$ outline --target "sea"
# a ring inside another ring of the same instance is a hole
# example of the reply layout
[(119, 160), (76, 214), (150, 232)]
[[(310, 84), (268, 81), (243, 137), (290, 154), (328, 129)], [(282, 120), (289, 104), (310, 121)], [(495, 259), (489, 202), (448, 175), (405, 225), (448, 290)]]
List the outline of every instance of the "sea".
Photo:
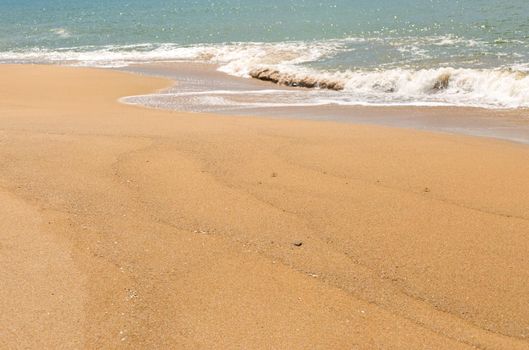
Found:
[[(268, 80), (269, 84), (288, 88), (252, 88), (245, 92), (267, 107), (302, 106), (439, 106), (476, 107), (491, 109), (529, 109), (529, 0), (216, 0), (0, 0), (0, 63), (43, 63), (120, 69), (158, 63), (186, 63), (211, 65), (218, 72), (230, 77)], [(207, 94), (197, 91), (195, 97), (214, 99), (217, 104), (241, 104), (244, 99), (229, 99), (230, 92), (224, 88)], [(236, 93), (245, 94), (240, 87)]]

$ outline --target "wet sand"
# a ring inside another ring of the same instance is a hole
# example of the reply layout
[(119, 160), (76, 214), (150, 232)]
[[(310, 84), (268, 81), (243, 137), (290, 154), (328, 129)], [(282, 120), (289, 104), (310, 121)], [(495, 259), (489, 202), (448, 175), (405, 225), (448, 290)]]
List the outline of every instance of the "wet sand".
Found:
[[(124, 99), (128, 102), (138, 103), (155, 108), (180, 111), (205, 112), (228, 115), (261, 116), (284, 119), (285, 118), (386, 126), (446, 133), (495, 138), (529, 144), (529, 109), (489, 109), (469, 107), (438, 106), (434, 107), (416, 106), (384, 106), (366, 105), (312, 104), (326, 94), (341, 94), (341, 92), (331, 92), (319, 89), (293, 88), (253, 79), (240, 78), (217, 71), (218, 67), (212, 64), (180, 62), (137, 64), (122, 70), (151, 76), (168, 78), (177, 82), (175, 86), (169, 88), (154, 96), (151, 94), (144, 97), (135, 97)], [(328, 100), (337, 99), (335, 95)]]
[(529, 197), (529, 148), (525, 145), (496, 140), (383, 127), (327, 122), (196, 114), (146, 109), (117, 103), (119, 97), (146, 93), (169, 86), (170, 81), (105, 70), (26, 65), (0, 67), (0, 277), (0, 348), (196, 348), (455, 349), (529, 349)]

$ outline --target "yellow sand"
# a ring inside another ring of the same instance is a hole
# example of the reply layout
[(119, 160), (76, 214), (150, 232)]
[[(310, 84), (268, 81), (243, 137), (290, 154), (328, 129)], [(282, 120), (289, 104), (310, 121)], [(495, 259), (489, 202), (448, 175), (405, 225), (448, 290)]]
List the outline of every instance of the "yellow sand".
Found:
[(276, 120), (167, 112), (119, 104), (118, 97), (149, 92), (165, 87), (170, 82), (111, 71), (47, 66), (0, 66), (0, 349), (114, 349), (119, 348), (236, 349), (529, 349), (529, 147), (493, 140), (327, 122)]

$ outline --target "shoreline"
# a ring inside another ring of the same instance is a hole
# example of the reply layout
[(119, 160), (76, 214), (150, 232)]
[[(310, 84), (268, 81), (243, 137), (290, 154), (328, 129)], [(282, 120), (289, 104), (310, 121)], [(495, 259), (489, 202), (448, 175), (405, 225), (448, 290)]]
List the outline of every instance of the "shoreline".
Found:
[[(136, 65), (116, 70), (170, 79), (176, 84), (159, 93), (136, 98), (132, 96), (125, 97), (123, 103), (141, 104), (148, 107), (166, 110), (246, 116), (299, 119), (370, 125), (377, 125), (429, 131), (500, 139), (527, 144), (529, 143), (529, 109), (487, 109), (480, 107), (438, 106), (392, 106), (352, 105), (348, 106), (332, 105), (282, 106), (271, 103), (262, 103), (258, 101), (274, 100), (275, 94), (268, 94), (268, 91), (301, 94), (316, 93), (321, 90), (282, 86), (250, 78), (240, 78), (218, 71), (216, 65), (200, 63), (178, 63), (155, 63)], [(225, 98), (227, 105), (208, 104), (207, 97)], [(263, 97), (259, 97), (258, 91), (267, 92)], [(182, 97), (172, 96), (180, 94), (182, 90), (186, 93)]]
[(529, 222), (529, 148), (525, 145), (498, 140), (385, 127), (290, 119), (258, 118), (156, 110), (118, 103), (119, 97), (143, 94), (165, 88), (169, 81), (110, 70), (48, 66), (0, 66), (0, 156), (1, 236), (3, 290), (0, 307), (1, 346), (101, 348), (177, 347), (182, 348), (327, 348), (466, 349), (476, 348), (527, 349), (529, 334), (529, 296), (527, 261)]

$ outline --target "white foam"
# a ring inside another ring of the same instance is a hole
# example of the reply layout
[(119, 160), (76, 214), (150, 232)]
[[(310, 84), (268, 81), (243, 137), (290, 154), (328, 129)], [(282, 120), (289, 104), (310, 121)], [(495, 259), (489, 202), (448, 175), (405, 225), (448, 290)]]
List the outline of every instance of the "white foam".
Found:
[[(347, 72), (344, 78), (346, 79), (345, 90), (350, 93), (387, 103), (407, 103), (411, 104), (426, 103), (436, 103), (459, 106), (476, 106), (494, 108), (510, 108), (529, 107), (529, 75), (521, 72), (504, 69), (486, 69), (480, 70), (470, 69), (441, 68), (437, 69), (409, 70), (397, 69), (369, 72)], [(440, 86), (440, 82), (445, 82), (447, 86)]]
[(434, 36), (424, 38), (432, 44), (438, 46), (452, 46), (459, 45), (469, 47), (476, 47), (485, 45), (486, 44), (482, 41), (474, 39), (467, 39), (463, 38), (453, 35), (446, 35), (442, 36)]
[[(295, 103), (323, 103), (385, 105), (434, 105), (473, 106), (489, 108), (529, 108), (529, 65), (523, 62), (515, 66), (490, 69), (443, 68), (427, 69), (415, 69), (393, 68), (374, 70), (325, 71), (308, 68), (307, 63), (335, 55), (346, 50), (349, 43), (362, 42), (372, 39), (348, 38), (321, 42), (242, 43), (184, 46), (173, 44), (146, 44), (96, 47), (83, 47), (51, 50), (41, 49), (18, 51), (0, 52), (0, 62), (20, 62), (57, 63), (86, 66), (119, 67), (135, 63), (159, 61), (197, 61), (217, 64), (222, 72), (246, 78), (253, 69), (270, 68), (288, 77), (284, 82), (304, 80), (340, 82), (344, 90), (327, 96), (321, 93), (297, 99)], [(458, 45), (475, 46), (483, 44), (477, 41), (450, 36), (420, 38), (425, 42), (439, 46)], [(414, 45), (401, 48), (420, 56), (428, 55), (420, 47)], [(57, 28), (56, 35), (70, 35), (62, 28)], [(418, 38), (401, 38), (402, 43), (408, 43)], [(206, 92), (208, 94), (230, 94), (226, 91), (217, 93)], [(281, 103), (289, 103), (285, 98)], [(390, 40), (377, 38), (371, 40)]]
[(0, 62), (7, 62), (11, 61), (34, 63), (58, 63), (87, 66), (110, 67), (119, 67), (137, 63), (159, 61), (197, 61), (223, 64), (224, 71), (241, 76), (247, 74), (248, 67), (257, 64), (298, 64), (315, 60), (337, 51), (341, 44), (332, 41), (327, 43), (288, 42), (280, 43), (237, 43), (210, 45), (181, 46), (174, 44), (147, 44), (93, 47), (89, 46), (59, 49), (45, 49), (37, 48), (21, 51), (10, 51), (0, 52)]
[(56, 35), (61, 38), (67, 38), (71, 37), (71, 34), (67, 29), (63, 28), (53, 28), (49, 30)]
[(281, 90), (275, 89), (261, 89), (259, 90), (211, 90), (201, 91), (179, 92), (169, 92), (150, 94), (145, 96), (172, 97), (184, 97), (188, 96), (209, 95), (266, 95), (274, 95), (295, 94), (296, 91)]
[(401, 105), (438, 105), (467, 106), (491, 108), (529, 108), (529, 74), (523, 71), (504, 68), (500, 69), (482, 69), (444, 68), (415, 70), (411, 69), (391, 69), (368, 71), (362, 70), (338, 72), (324, 72), (296, 66), (290, 66), (282, 65), (279, 70), (286, 78), (282, 81), (333, 81), (338, 82), (345, 87), (338, 95), (333, 95), (334, 103)]

